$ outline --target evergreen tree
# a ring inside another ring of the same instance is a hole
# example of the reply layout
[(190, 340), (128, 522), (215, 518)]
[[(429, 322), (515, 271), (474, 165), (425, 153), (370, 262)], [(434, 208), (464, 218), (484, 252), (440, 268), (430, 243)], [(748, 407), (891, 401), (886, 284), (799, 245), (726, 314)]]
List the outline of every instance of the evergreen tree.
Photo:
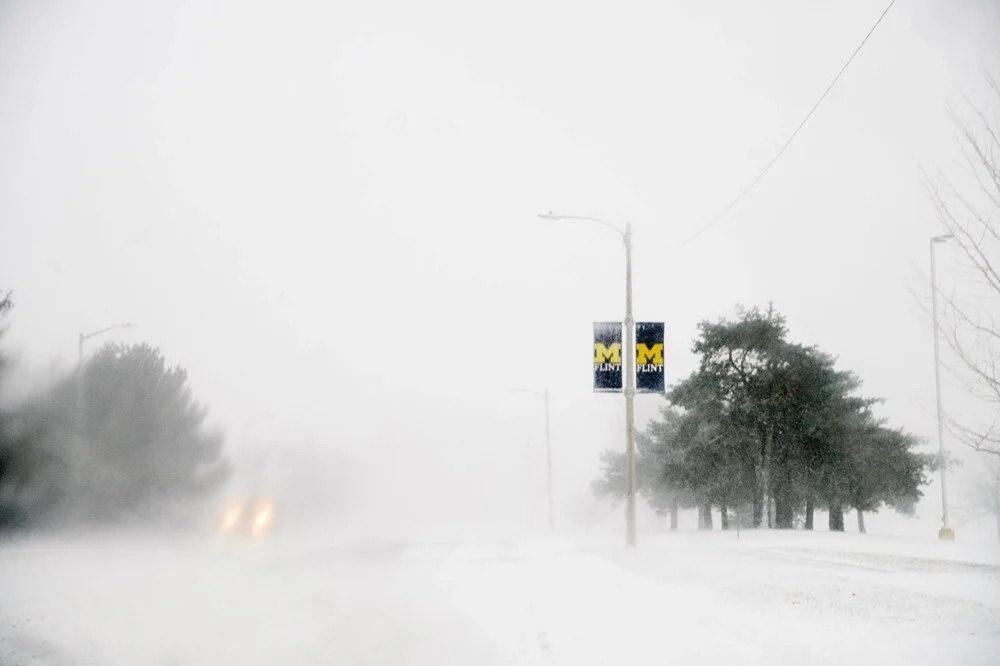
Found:
[[(788, 342), (783, 319), (773, 309), (744, 311), (737, 320), (702, 324), (693, 350), (701, 356), (697, 370), (677, 384), (666, 395), (671, 404), (638, 438), (637, 481), (654, 508), (683, 505), (699, 507), (701, 527), (711, 527), (711, 507), (718, 506), (726, 528), (730, 509), (750, 506), (753, 526), (792, 528), (798, 515), (811, 530), (816, 506), (828, 507), (831, 530), (843, 530), (843, 509), (856, 508), (863, 531), (863, 513), (888, 505), (905, 512), (913, 509), (933, 457), (912, 452), (916, 439), (875, 419), (871, 408), (878, 401), (855, 394), (862, 382), (852, 373), (836, 369), (833, 357), (814, 348)], [(594, 486), (607, 492), (623, 492), (623, 455), (611, 452), (604, 457), (603, 479)]]
[(206, 409), (193, 399), (183, 368), (168, 367), (160, 351), (148, 345), (108, 345), (102, 348), (74, 374), (57, 383), (51, 390), (22, 406), (16, 414), (14, 433), (17, 442), (13, 490), (5, 499), (21, 514), (38, 520), (117, 521), (188, 511), (192, 503), (224, 479), (229, 469), (222, 456), (222, 435), (204, 428)]

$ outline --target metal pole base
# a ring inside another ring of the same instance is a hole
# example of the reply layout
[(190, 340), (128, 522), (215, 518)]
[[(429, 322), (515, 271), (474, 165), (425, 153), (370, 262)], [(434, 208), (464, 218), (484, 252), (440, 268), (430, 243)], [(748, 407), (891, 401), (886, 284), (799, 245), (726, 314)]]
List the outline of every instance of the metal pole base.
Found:
[(938, 531), (938, 536), (939, 540), (946, 541), (955, 541), (955, 534), (953, 529), (949, 527), (943, 527)]

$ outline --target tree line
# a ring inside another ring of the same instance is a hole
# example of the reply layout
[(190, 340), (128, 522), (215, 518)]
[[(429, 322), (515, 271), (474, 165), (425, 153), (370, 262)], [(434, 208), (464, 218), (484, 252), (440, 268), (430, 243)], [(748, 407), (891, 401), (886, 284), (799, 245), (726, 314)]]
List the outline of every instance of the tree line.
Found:
[[(225, 479), (230, 469), (223, 455), (223, 434), (205, 426), (206, 408), (194, 399), (183, 367), (169, 366), (159, 350), (147, 344), (108, 344), (32, 396), (0, 409), (0, 528), (46, 525), (71, 525), (158, 519), (189, 521), (196, 504)], [(9, 293), (0, 299), (0, 318), (9, 313), (13, 305)], [(6, 357), (0, 353), (0, 385), (8, 380)]]
[[(637, 490), (659, 514), (670, 514), (671, 528), (676, 528), (680, 508), (698, 507), (700, 528), (712, 528), (712, 507), (719, 509), (723, 530), (736, 521), (745, 526), (813, 529), (816, 508), (827, 510), (830, 530), (843, 531), (845, 510), (857, 511), (859, 531), (865, 532), (864, 514), (888, 505), (902, 512), (912, 512), (929, 470), (936, 464), (936, 456), (914, 452), (918, 439), (902, 430), (890, 426), (872, 411), (879, 400), (857, 394), (862, 382), (853, 373), (835, 368), (835, 358), (815, 347), (788, 342), (785, 319), (771, 308), (742, 311), (736, 319), (702, 323), (692, 349), (699, 359), (698, 369), (669, 389), (661, 415), (637, 434)], [(618, 498), (624, 495), (624, 454), (609, 450), (602, 455), (602, 475), (593, 485), (597, 494)]]

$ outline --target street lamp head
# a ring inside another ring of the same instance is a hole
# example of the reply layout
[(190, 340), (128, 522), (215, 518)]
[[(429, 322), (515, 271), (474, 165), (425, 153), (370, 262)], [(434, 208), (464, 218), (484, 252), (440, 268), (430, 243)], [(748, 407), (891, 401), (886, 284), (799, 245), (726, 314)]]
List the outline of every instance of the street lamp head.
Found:
[(132, 322), (122, 323), (114, 324), (105, 328), (88, 333), (80, 333), (80, 339), (83, 340), (88, 339), (115, 329), (128, 328), (136, 327)]
[(941, 243), (953, 238), (954, 238), (954, 234), (948, 233), (950, 234), (945, 234), (931, 237), (931, 243)]
[(598, 224), (614, 231), (624, 237), (628, 234), (628, 229), (623, 229), (602, 219), (588, 216), (577, 215), (557, 214), (550, 211), (538, 214), (538, 218), (548, 220), (573, 222), (584, 221)]

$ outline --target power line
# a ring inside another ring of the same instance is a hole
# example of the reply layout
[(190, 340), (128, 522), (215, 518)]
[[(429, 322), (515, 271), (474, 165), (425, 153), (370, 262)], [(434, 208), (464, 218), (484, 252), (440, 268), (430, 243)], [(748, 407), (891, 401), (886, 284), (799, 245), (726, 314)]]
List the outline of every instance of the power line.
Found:
[(842, 76), (882, 21), (897, 0), (890, 0), (868, 32), (857, 46), (795, 129), (773, 157), (764, 166), (751, 182), (724, 208), (705, 224), (692, 236), (685, 243), (691, 243), (716, 224), (743, 200), (746, 196), (764, 177), (770, 169), (778, 160), (793, 141)]

